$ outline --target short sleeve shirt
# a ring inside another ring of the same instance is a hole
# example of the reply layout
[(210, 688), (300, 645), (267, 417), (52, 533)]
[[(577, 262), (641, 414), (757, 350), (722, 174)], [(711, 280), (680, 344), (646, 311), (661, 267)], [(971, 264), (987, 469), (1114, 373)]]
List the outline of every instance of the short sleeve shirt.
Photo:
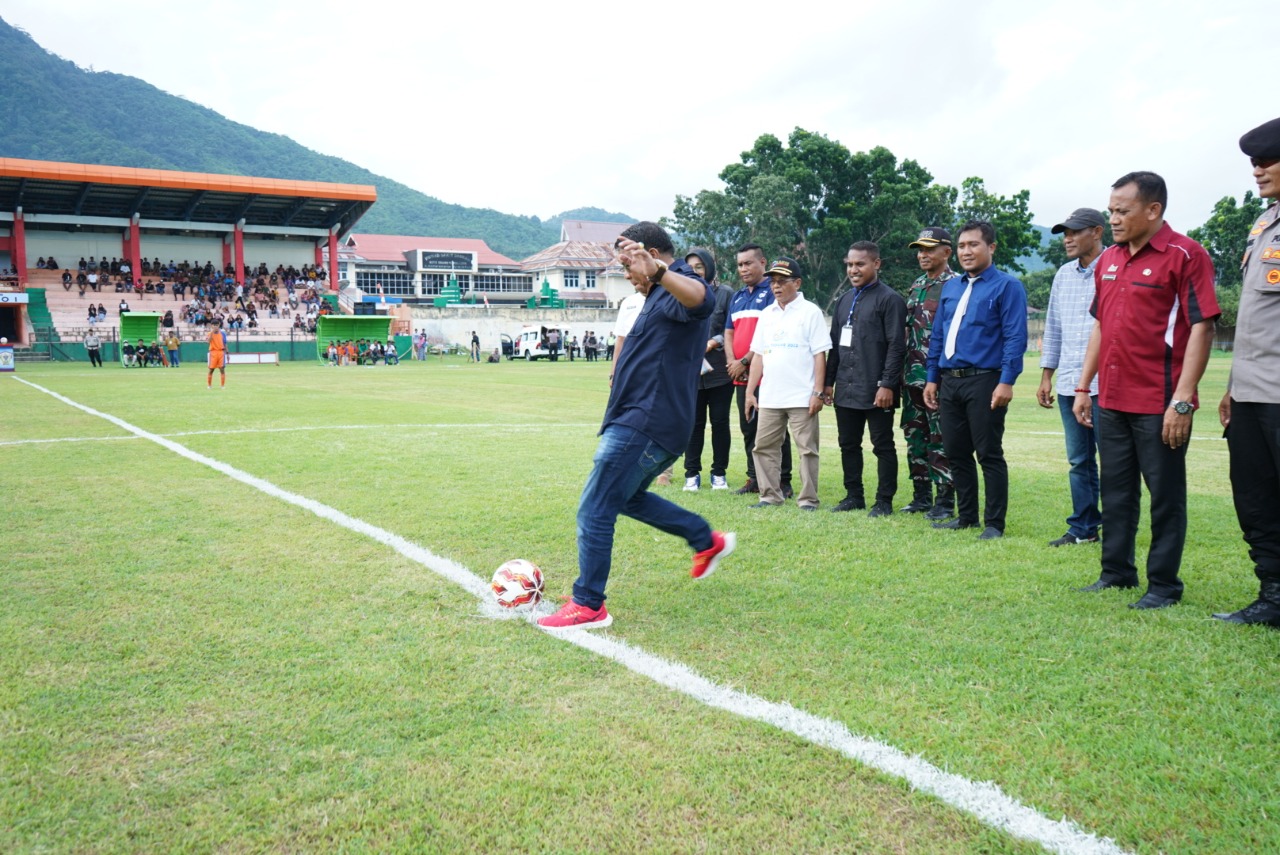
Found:
[(688, 309), (661, 286), (655, 286), (646, 297), (639, 294), (643, 306), (628, 333), (614, 372), (614, 380), (601, 430), (613, 425), (622, 425), (636, 430), (672, 454), (678, 454), (686, 448), (692, 430), (698, 381), (709, 331), (709, 320), (715, 305), (711, 289), (682, 259), (670, 263), (670, 271), (703, 283), (705, 291), (703, 303)]
[(758, 392), (759, 405), (764, 408), (776, 409), (809, 406), (813, 392), (823, 385), (825, 378), (816, 377), (814, 371), (814, 357), (829, 350), (832, 344), (827, 323), (820, 310), (800, 293), (785, 308), (775, 302), (764, 311), (754, 332), (752, 351), (763, 358), (763, 378)]
[(1230, 389), (1232, 397), (1235, 401), (1257, 403), (1280, 403), (1280, 388), (1275, 381), (1280, 375), (1280, 204), (1268, 209), (1251, 229), (1242, 268), (1243, 280), (1238, 311)]
[(1164, 223), (1147, 244), (1131, 257), (1127, 243), (1108, 247), (1099, 258), (1095, 270), (1095, 298), (1091, 312), (1101, 328), (1098, 367), (1099, 403), (1104, 408), (1135, 414), (1159, 414), (1167, 410), (1180, 377), (1191, 326), (1220, 315), (1214, 289), (1215, 272), (1211, 259), (1202, 246)]

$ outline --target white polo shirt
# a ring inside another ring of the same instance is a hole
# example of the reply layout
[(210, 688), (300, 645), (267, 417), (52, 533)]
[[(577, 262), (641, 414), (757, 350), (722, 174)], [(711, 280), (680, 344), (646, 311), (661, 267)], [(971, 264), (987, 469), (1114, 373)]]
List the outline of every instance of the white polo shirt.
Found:
[(810, 406), (813, 391), (821, 386), (814, 374), (814, 356), (832, 348), (829, 326), (817, 306), (805, 300), (803, 293), (797, 293), (796, 298), (785, 308), (775, 302), (762, 311), (752, 342), (752, 352), (764, 358), (762, 380), (757, 396), (760, 408), (776, 409)]

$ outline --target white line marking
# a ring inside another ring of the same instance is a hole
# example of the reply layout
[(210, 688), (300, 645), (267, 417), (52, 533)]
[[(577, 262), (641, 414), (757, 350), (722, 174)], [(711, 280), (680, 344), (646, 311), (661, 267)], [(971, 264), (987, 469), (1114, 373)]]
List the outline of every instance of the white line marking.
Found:
[[(572, 428), (598, 428), (598, 423), (558, 423), (536, 424), (488, 423), (457, 423), (453, 424), (399, 424), (375, 425), (306, 426), (269, 428), (254, 428), (219, 430), (205, 430), (156, 434), (165, 437), (296, 432), (303, 431), (363, 431), (383, 429), (471, 429), (533, 431)], [(0, 446), (73, 442), (130, 440), (141, 438), (137, 436), (119, 436), (115, 437), (69, 437), (0, 441)]]
[[(1068, 819), (1053, 820), (1009, 796), (993, 783), (970, 781), (879, 741), (854, 735), (844, 724), (714, 683), (683, 664), (668, 661), (606, 635), (582, 631), (553, 637), (610, 659), (638, 674), (703, 703), (751, 720), (771, 725), (821, 747), (829, 748), (869, 767), (902, 780), (997, 829), (1038, 844), (1051, 852), (1073, 855), (1126, 853), (1113, 840), (1092, 835)], [(140, 438), (147, 439), (179, 455), (360, 534), (366, 535), (460, 586), (485, 604), (490, 594), (487, 582), (467, 569), (393, 533), (247, 473), (23, 379), (13, 378), (85, 413), (100, 417)]]

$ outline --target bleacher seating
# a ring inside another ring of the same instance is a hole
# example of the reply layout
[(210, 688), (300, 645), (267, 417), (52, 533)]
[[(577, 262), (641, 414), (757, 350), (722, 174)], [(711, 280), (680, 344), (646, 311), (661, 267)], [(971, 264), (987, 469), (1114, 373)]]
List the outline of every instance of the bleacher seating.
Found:
[[(44, 288), (48, 307), (55, 328), (64, 340), (78, 341), (88, 333), (87, 309), (90, 304), (103, 304), (107, 311), (107, 321), (96, 324), (100, 336), (117, 337), (119, 332), (119, 301), (124, 297), (133, 311), (163, 313), (171, 308), (174, 312), (178, 334), (183, 340), (202, 341), (209, 335), (206, 327), (185, 324), (181, 321), (179, 309), (190, 301), (190, 295), (176, 300), (167, 286), (165, 294), (116, 293), (113, 286), (107, 286), (96, 292), (88, 289), (82, 297), (75, 283), (67, 291), (62, 284), (62, 271), (32, 268), (27, 271), (26, 286)], [(271, 318), (264, 312), (259, 312), (259, 328), (239, 331), (242, 337), (254, 336), (275, 339), (290, 339), (293, 322), (293, 318)]]

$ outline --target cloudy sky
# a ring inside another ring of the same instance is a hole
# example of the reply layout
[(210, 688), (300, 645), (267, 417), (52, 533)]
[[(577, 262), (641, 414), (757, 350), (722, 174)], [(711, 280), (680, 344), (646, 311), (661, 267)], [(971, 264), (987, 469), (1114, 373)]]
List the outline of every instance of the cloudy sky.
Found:
[(1181, 231), (1203, 222), (1217, 199), (1253, 188), (1250, 170), (1236, 143), (1242, 132), (1280, 114), (1280, 102), (1266, 84), (1265, 15), (1238, 2), (1075, 2), (1070, 4), (902, 2), (647, 3), (422, 3), (249, 0), (179, 3), (168, 0), (0, 0), (0, 15), (54, 53), (87, 67), (132, 75), (254, 127), (287, 135), (312, 149), (339, 156), (449, 202), (544, 217), (587, 204), (648, 219), (670, 213), (674, 196), (722, 186), (715, 176), (766, 132), (784, 138), (796, 126), (825, 134), (855, 151), (881, 145), (926, 167), (940, 181), (957, 186), (968, 175), (982, 176), (989, 190), (1007, 195), (1029, 188), (1035, 221), (1049, 226), (1080, 205), (1105, 207), (1111, 181), (1134, 168), (1158, 170), (1170, 184), (1169, 221)]

